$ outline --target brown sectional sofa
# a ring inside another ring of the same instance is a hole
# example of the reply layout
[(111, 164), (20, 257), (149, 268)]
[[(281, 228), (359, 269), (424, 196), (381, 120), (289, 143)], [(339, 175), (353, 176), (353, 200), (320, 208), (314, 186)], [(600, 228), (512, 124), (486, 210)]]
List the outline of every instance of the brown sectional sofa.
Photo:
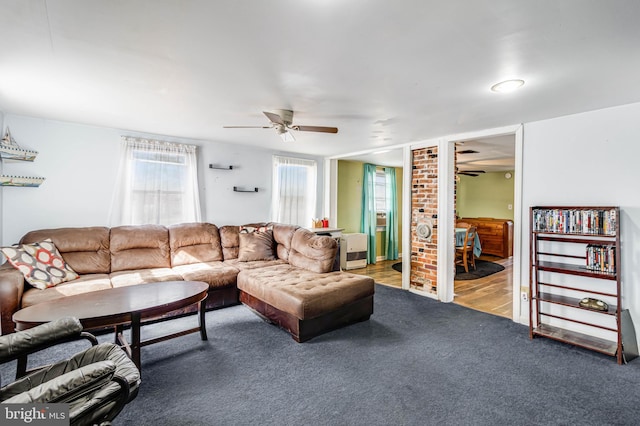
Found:
[[(204, 281), (210, 286), (206, 304), (208, 310), (239, 304), (240, 300), (266, 319), (288, 330), (297, 341), (304, 341), (322, 333), (353, 322), (367, 320), (373, 311), (374, 282), (370, 277), (331, 270), (337, 250), (337, 242), (329, 237), (322, 237), (300, 227), (275, 223), (269, 224), (272, 231), (273, 256), (267, 256), (268, 260), (245, 260), (251, 249), (247, 244), (241, 244), (240, 226), (218, 226), (208, 223), (192, 223), (168, 226), (150, 225), (135, 226), (63, 228), (32, 231), (22, 237), (20, 244), (37, 242), (50, 238), (71, 268), (79, 274), (80, 278), (43, 290), (36, 289), (25, 283), (22, 274), (7, 263), (0, 267), (1, 334), (15, 331), (11, 316), (19, 309), (45, 301), (91, 291), (158, 281)], [(186, 312), (172, 312), (172, 316)], [(251, 224), (259, 227), (267, 224)]]

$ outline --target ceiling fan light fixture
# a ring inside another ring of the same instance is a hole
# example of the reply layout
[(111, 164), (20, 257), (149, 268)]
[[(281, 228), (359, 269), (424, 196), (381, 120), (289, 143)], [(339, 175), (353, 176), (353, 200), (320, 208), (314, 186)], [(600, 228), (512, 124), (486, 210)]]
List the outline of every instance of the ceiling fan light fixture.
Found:
[(295, 142), (295, 139), (292, 133), (284, 129), (284, 131), (282, 131), (278, 130), (278, 133), (283, 141), (286, 142)]
[(495, 84), (491, 87), (491, 91), (496, 92), (502, 93), (506, 93), (514, 91), (524, 85), (524, 80), (518, 79), (509, 79), (511, 80), (506, 80)]

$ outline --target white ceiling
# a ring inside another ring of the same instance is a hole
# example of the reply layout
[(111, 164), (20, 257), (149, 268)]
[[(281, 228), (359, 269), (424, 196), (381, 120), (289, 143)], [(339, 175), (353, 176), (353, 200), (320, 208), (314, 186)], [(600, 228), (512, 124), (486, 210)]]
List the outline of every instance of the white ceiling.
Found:
[[(515, 135), (504, 135), (488, 138), (458, 142), (456, 148), (457, 153), (456, 162), (456, 166), (459, 171), (469, 171), (478, 170), (488, 172), (506, 171), (515, 169)], [(464, 153), (468, 150), (476, 151), (473, 153)]]
[[(219, 0), (215, 1), (175, 0), (100, 1), (96, 0), (1, 0), (0, 5), (0, 111), (178, 137), (243, 144), (320, 155), (337, 155), (447, 135), (532, 121), (640, 101), (640, 1), (634, 0), (448, 0)], [(338, 135), (296, 132), (297, 143), (285, 143), (270, 129), (222, 129), (223, 125), (268, 125), (262, 110), (295, 109), (294, 124), (339, 127)], [(489, 91), (491, 84), (513, 76), (527, 81), (517, 93), (500, 94)]]
[[(458, 155), (456, 161), (456, 166), (459, 171), (481, 170), (485, 172), (493, 172), (515, 170), (515, 135), (502, 135), (479, 139), (467, 140), (456, 142)], [(388, 150), (384, 149), (366, 153), (359, 153), (342, 157), (341, 159), (375, 164), (379, 166), (398, 167), (403, 167), (403, 148), (394, 148)], [(467, 153), (463, 151), (475, 151)]]

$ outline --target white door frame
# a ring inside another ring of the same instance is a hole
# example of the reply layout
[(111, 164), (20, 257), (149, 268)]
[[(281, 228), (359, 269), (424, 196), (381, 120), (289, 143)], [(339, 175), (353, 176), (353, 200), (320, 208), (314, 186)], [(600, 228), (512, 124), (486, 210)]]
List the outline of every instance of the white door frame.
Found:
[[(451, 211), (455, 208), (454, 201), (455, 179), (455, 143), (459, 141), (506, 135), (514, 135), (515, 143), (514, 190), (513, 269), (512, 275), (513, 291), (513, 306), (512, 321), (521, 322), (521, 304), (520, 300), (521, 286), (520, 279), (521, 275), (522, 215), (522, 177), (523, 127), (522, 124), (473, 132), (447, 136), (441, 146), (442, 151), (439, 151), (439, 160), (441, 164), (446, 163), (438, 176), (446, 175), (447, 179), (439, 179), (439, 236), (444, 228), (445, 235), (455, 235), (454, 230), (455, 225)], [(439, 267), (438, 282), (438, 296), (440, 301), (447, 302), (453, 301), (454, 277), (452, 273), (445, 273), (441, 276)], [(450, 260), (448, 256), (453, 256), (455, 245), (453, 238), (439, 240), (439, 259), (445, 259)], [(440, 252), (440, 243), (442, 243), (444, 252)], [(444, 266), (453, 263), (452, 260)]]
[[(419, 291), (412, 292), (437, 299), (443, 302), (453, 302), (454, 270), (448, 266), (453, 264), (453, 259), (455, 248), (454, 233), (455, 221), (451, 212), (454, 207), (455, 171), (454, 144), (458, 141), (504, 135), (514, 135), (515, 140), (514, 207), (513, 266), (513, 322), (527, 323), (520, 318), (521, 312), (520, 296), (521, 292), (522, 212), (523, 124), (509, 126), (447, 136), (445, 137), (421, 141), (389, 147), (403, 149), (403, 201), (402, 288), (410, 291), (411, 233), (411, 222), (412, 218), (411, 199), (412, 150), (433, 146), (438, 147), (438, 206), (438, 235), (451, 235), (451, 238), (438, 238), (438, 271), (437, 295)], [(324, 212), (333, 223), (337, 223), (337, 160), (352, 155), (375, 151), (375, 149), (325, 158)]]

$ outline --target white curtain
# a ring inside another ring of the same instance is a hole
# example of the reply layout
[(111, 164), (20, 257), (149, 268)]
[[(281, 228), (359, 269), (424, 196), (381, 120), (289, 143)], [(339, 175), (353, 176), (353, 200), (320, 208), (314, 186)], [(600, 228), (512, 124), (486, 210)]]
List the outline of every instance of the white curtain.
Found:
[(272, 210), (272, 221), (303, 226), (310, 226), (315, 213), (316, 205), (316, 190), (317, 168), (316, 161), (311, 160), (278, 156), (273, 156), (273, 177)]
[(110, 226), (124, 225), (155, 224), (168, 225), (178, 223), (201, 221), (201, 212), (198, 189), (196, 146), (154, 140), (122, 137), (122, 152), (118, 177), (110, 214)]

